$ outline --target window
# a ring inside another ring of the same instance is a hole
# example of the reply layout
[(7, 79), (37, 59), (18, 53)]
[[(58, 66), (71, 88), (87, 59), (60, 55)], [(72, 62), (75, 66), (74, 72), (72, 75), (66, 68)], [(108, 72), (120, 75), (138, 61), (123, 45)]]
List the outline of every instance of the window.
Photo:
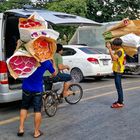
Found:
[(73, 19), (77, 17), (76, 16), (70, 15), (56, 15), (55, 13), (55, 16), (63, 19), (69, 18)]
[(80, 50), (88, 54), (102, 54), (102, 53), (99, 49), (93, 48), (86, 48), (88, 47), (84, 48), (86, 47), (83, 47), (79, 48)]
[(73, 55), (77, 52), (73, 49), (69, 48), (63, 48), (63, 52), (62, 56), (68, 56)]

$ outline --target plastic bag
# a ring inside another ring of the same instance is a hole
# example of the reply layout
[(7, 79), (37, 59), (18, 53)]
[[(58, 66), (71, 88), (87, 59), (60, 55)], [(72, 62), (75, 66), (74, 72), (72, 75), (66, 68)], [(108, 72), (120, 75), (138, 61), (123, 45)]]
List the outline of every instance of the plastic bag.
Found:
[(128, 46), (130, 46), (138, 48), (140, 45), (140, 37), (132, 33), (125, 35), (119, 38), (121, 38), (123, 42), (123, 45)]

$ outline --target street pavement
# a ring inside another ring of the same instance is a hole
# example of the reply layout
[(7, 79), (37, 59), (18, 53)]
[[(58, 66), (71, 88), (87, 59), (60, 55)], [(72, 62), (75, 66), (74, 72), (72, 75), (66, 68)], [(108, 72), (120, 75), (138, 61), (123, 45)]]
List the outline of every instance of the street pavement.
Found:
[[(140, 140), (140, 76), (134, 75), (136, 76), (130, 75), (132, 76), (124, 76), (122, 82), (123, 83), (125, 106), (121, 109), (113, 109), (109, 106), (116, 100), (117, 96), (116, 90), (114, 84), (113, 77), (105, 78), (100, 81), (96, 81), (92, 79), (88, 79), (84, 80), (81, 84), (84, 90), (84, 95), (82, 99), (78, 104), (74, 105), (70, 105), (64, 102), (65, 103), (60, 104), (55, 116), (49, 118), (44, 112), (42, 113), (43, 117), (41, 129), (45, 134), (38, 139), (41, 140)], [(34, 110), (30, 109), (29, 116), (26, 121), (25, 126), (25, 134), (23, 138), (16, 137), (16, 134), (18, 129), (19, 119), (18, 114), (19, 116), (19, 106), (20, 102), (16, 102), (14, 103), (0, 105), (0, 140), (30, 140), (34, 139), (33, 136), (33, 127), (34, 120), (33, 115), (33, 111)]]

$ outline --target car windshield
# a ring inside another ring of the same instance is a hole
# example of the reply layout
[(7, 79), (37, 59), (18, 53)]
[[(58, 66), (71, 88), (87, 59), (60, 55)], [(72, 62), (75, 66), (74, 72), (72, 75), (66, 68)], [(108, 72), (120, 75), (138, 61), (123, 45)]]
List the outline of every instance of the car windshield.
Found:
[(85, 47), (80, 47), (79, 49), (82, 51), (87, 54), (103, 54), (104, 53), (103, 50), (97, 48)]

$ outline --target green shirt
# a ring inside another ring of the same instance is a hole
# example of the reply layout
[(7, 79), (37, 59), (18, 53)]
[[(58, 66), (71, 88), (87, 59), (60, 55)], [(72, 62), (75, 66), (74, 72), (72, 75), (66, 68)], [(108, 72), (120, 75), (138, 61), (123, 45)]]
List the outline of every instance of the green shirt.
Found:
[[(54, 60), (56, 68), (56, 72), (59, 72), (58, 67), (59, 64), (63, 64), (63, 60), (61, 55), (59, 53), (55, 53), (54, 58)], [(50, 76), (51, 75), (49, 71), (46, 71), (44, 75), (45, 76)]]
[(63, 60), (61, 55), (58, 53), (57, 52), (54, 56), (54, 59), (56, 68), (56, 72), (59, 72), (58, 67), (59, 64), (63, 64)]

